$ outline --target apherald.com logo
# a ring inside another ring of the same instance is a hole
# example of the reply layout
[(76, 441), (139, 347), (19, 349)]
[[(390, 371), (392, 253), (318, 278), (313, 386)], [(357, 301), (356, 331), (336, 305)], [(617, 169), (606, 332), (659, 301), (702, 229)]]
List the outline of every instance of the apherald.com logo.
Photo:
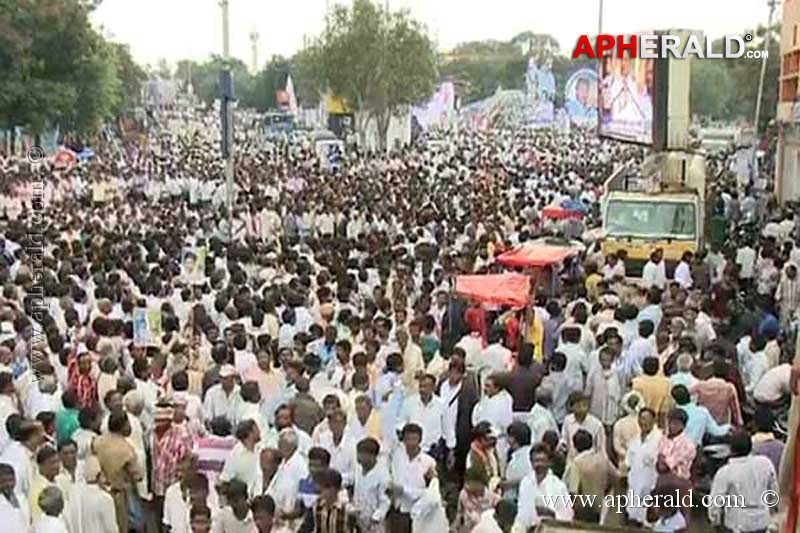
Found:
[(721, 51), (714, 51), (712, 39), (706, 37), (703, 44), (698, 36), (693, 35), (683, 38), (677, 35), (661, 34), (617, 35), (601, 34), (592, 42), (588, 35), (581, 36), (572, 55), (573, 59), (586, 55), (590, 58), (600, 58), (610, 53), (621, 59), (624, 56), (647, 59), (670, 58), (684, 59), (689, 57), (706, 58), (765, 58), (769, 52), (763, 50), (746, 50), (745, 43), (753, 40), (752, 34), (741, 36), (730, 35), (723, 38), (725, 48)]

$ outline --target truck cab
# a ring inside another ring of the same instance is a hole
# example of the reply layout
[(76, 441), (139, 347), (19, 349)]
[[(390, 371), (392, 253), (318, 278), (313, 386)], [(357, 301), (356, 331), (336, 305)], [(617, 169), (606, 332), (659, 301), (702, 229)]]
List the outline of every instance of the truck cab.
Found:
[(704, 244), (705, 198), (705, 160), (702, 155), (686, 152), (662, 152), (649, 157), (640, 168), (619, 167), (606, 182), (602, 205), (603, 239), (603, 251), (606, 255), (624, 250), (627, 254), (626, 267), (629, 276), (638, 277), (653, 251), (659, 247), (663, 250), (668, 273), (672, 272), (685, 251), (696, 253)]

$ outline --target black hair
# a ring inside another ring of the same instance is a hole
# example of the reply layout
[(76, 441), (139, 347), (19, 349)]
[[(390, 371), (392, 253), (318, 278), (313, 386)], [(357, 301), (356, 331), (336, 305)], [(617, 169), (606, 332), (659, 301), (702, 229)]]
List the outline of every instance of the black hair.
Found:
[(260, 513), (266, 514), (271, 516), (275, 515), (276, 505), (272, 497), (266, 493), (253, 498), (250, 505), (250, 509), (253, 514)]
[(659, 359), (655, 357), (649, 356), (642, 361), (642, 369), (644, 373), (649, 376), (655, 376), (658, 372), (660, 365)]
[(422, 438), (423, 430), (421, 426), (415, 423), (408, 423), (401, 429), (401, 438), (403, 438), (409, 434), (415, 434)]
[(308, 462), (315, 461), (322, 463), (325, 467), (329, 466), (331, 458), (331, 454), (324, 448), (318, 447), (312, 447), (308, 453)]
[(550, 362), (550, 366), (553, 371), (559, 372), (564, 371), (566, 367), (567, 361), (566, 355), (560, 352), (555, 352), (552, 356)]
[(121, 432), (122, 430), (128, 422), (128, 415), (123, 411), (121, 412), (114, 412), (110, 413), (108, 420), (108, 428), (110, 432), (117, 433)]
[(758, 432), (772, 432), (775, 424), (775, 418), (772, 410), (765, 406), (759, 405), (756, 409), (754, 415), (754, 420), (756, 428)]
[(171, 385), (173, 390), (180, 392), (188, 390), (189, 384), (189, 379), (187, 371), (179, 371), (174, 374), (171, 378)]
[(247, 438), (257, 426), (254, 420), (250, 419), (241, 421), (237, 424), (235, 432), (235, 436), (237, 440), (241, 441)]
[(688, 421), (688, 416), (686, 412), (682, 408), (676, 407), (671, 410), (668, 415), (668, 420), (676, 420), (681, 422), (685, 426)]
[(573, 436), (573, 444), (578, 453), (592, 448), (593, 444), (593, 438), (591, 434), (587, 431), (583, 429), (579, 429)]
[(326, 488), (341, 489), (342, 483), (342, 478), (341, 474), (337, 471), (331, 468), (327, 468), (319, 474), (318, 481), (320, 488)]
[(377, 457), (380, 452), (380, 445), (378, 441), (371, 437), (367, 437), (359, 442), (356, 447), (356, 451), (359, 453), (365, 453), (369, 455)]
[(680, 384), (676, 385), (672, 388), (671, 395), (672, 397), (678, 405), (684, 405), (689, 403), (691, 399), (690, 394), (686, 386)]
[(513, 437), (519, 446), (529, 446), (531, 443), (532, 435), (531, 430), (527, 423), (516, 421), (509, 426), (507, 430), (507, 434), (509, 437)]
[(209, 422), (209, 426), (213, 435), (223, 437), (231, 435), (232, 431), (232, 424), (225, 416), (219, 416), (214, 418)]
[(752, 441), (751, 437), (747, 431), (741, 428), (740, 430), (734, 431), (730, 438), (730, 444), (731, 452), (734, 457), (740, 457), (749, 455), (752, 450)]
[(49, 445), (45, 445), (39, 449), (36, 454), (36, 459), (37, 465), (41, 465), (53, 457), (58, 455), (58, 451), (53, 447)]

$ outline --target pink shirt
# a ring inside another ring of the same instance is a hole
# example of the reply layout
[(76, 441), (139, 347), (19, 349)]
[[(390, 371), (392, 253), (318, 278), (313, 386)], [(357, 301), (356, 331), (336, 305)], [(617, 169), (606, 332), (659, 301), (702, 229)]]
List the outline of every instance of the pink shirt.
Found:
[(709, 379), (701, 381), (693, 385), (689, 388), (689, 392), (697, 398), (697, 403), (706, 407), (719, 424), (724, 424), (731, 423), (739, 427), (743, 424), (740, 405), (737, 392), (734, 385), (720, 378), (713, 377)]
[(696, 455), (696, 445), (682, 432), (677, 437), (671, 438), (663, 435), (658, 445), (657, 455), (663, 457), (672, 474), (680, 478), (688, 480), (691, 478), (691, 467)]

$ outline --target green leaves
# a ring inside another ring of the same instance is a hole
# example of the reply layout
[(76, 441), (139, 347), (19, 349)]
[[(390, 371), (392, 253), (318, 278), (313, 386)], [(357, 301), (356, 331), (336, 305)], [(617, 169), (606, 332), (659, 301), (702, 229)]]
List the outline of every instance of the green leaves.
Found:
[(427, 34), (426, 29), (405, 10), (389, 12), (369, 0), (355, 0), (350, 8), (338, 5), (328, 14), (325, 31), (308, 53), (320, 76), (337, 96), (342, 97), (351, 107), (376, 119), (380, 133), (384, 137), (391, 115), (398, 113), (402, 107), (418, 103), (431, 96), (437, 76), (435, 46)]
[(88, 20), (88, 14), (99, 3), (83, 0), (0, 0), (0, 127), (24, 126), (36, 134), (55, 124), (82, 133), (94, 133), (117, 112), (124, 99), (123, 82), (118, 76), (120, 61), (133, 63), (129, 54), (123, 58), (116, 49), (93, 29)]
[[(762, 60), (742, 57), (735, 59), (692, 59), (690, 104), (692, 113), (708, 116), (716, 119), (733, 120), (742, 119), (753, 120)], [(778, 81), (780, 66), (780, 25), (775, 25), (771, 30), (771, 39), (765, 79), (760, 121), (762, 127), (775, 116), (778, 94)], [(766, 32), (765, 28), (759, 27), (756, 31), (748, 30), (740, 34), (752, 33), (757, 37), (745, 45), (747, 50), (763, 50), (764, 39)], [(720, 52), (724, 46), (722, 40), (713, 42), (714, 52)]]

